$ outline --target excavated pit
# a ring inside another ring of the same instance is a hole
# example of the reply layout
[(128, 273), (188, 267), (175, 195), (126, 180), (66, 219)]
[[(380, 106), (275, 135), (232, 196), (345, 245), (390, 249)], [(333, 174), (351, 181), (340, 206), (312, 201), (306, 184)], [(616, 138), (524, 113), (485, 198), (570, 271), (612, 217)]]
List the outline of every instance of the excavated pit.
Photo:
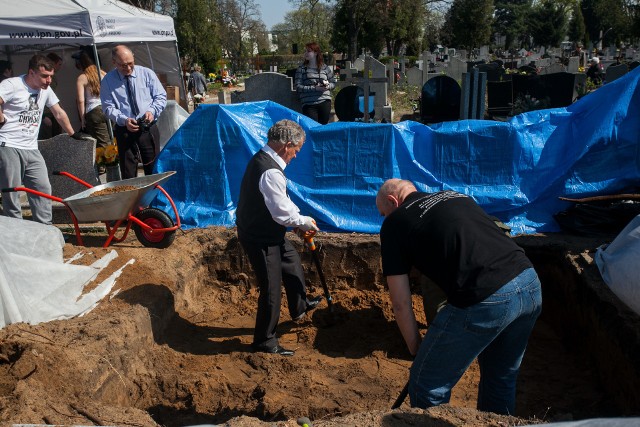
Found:
[[(36, 325), (12, 324), (0, 331), (0, 421), (61, 424), (117, 424), (178, 426), (229, 423), (234, 426), (263, 425), (231, 421), (242, 415), (273, 424), (307, 416), (323, 427), (334, 417), (388, 411), (405, 383), (411, 361), (395, 323), (381, 272), (378, 235), (324, 234), (316, 236), (322, 268), (334, 300), (335, 315), (323, 303), (306, 322), (291, 322), (284, 297), (279, 330), (281, 344), (297, 352), (290, 358), (250, 353), (257, 293), (248, 261), (242, 254), (234, 230), (214, 227), (180, 234), (172, 246), (163, 250), (143, 248), (134, 238), (114, 247), (119, 254), (114, 270), (133, 257), (137, 261), (124, 270), (119, 293), (85, 317)], [(451, 407), (437, 416), (455, 424), (464, 421), (469, 425), (517, 425), (529, 421), (548, 421), (637, 414), (640, 407), (639, 373), (640, 347), (640, 316), (635, 315), (611, 293), (601, 280), (593, 259), (596, 247), (615, 236), (598, 239), (552, 235), (515, 237), (531, 258), (543, 282), (543, 311), (530, 340), (518, 383), (516, 419), (492, 418), (474, 411), (479, 372), (475, 362), (453, 390)], [(405, 426), (417, 421), (420, 425), (437, 425), (433, 412), (410, 414), (405, 402), (403, 415), (391, 417), (399, 424), (366, 417), (352, 425)], [(323, 294), (311, 256), (292, 235), (302, 254), (310, 294)], [(104, 254), (103, 236), (87, 242), (93, 254), (85, 263)], [(427, 329), (420, 295), (413, 297), (422, 330)], [(65, 257), (84, 249), (67, 243)]]

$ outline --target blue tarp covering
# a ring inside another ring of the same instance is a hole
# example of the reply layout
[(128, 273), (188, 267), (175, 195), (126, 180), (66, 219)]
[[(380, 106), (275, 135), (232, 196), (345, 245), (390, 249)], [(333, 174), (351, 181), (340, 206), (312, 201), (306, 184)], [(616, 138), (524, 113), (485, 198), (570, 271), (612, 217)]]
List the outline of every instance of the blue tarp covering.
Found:
[[(510, 225), (514, 234), (560, 230), (552, 215), (571, 206), (557, 197), (579, 197), (635, 191), (640, 181), (640, 66), (622, 78), (607, 84), (566, 108), (535, 111), (516, 116), (507, 122), (465, 120), (429, 126), (410, 121), (395, 124), (333, 123), (323, 126), (308, 118), (270, 101), (225, 105), (201, 104), (168, 142), (158, 159), (157, 172), (174, 170), (178, 173), (163, 186), (175, 201), (184, 227), (234, 226), (236, 204), (245, 167), (252, 155), (266, 143), (267, 131), (274, 122), (286, 118), (300, 123), (307, 133), (307, 140), (298, 156), (286, 169), (290, 196), (304, 214), (314, 217), (323, 231), (378, 233), (382, 220), (375, 206), (375, 193), (386, 179), (396, 177), (411, 180), (423, 192), (450, 189), (470, 195), (488, 212)], [(158, 200), (156, 206), (163, 207), (164, 202)]]

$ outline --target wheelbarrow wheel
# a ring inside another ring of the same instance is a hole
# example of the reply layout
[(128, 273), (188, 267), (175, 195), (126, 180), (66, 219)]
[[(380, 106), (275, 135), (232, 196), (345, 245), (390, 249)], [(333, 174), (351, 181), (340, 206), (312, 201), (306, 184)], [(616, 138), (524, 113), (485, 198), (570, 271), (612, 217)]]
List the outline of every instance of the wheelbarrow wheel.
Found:
[[(133, 227), (136, 237), (145, 247), (160, 248), (166, 248), (171, 245), (175, 237), (175, 230), (167, 232), (151, 232), (145, 229), (136, 223), (133, 223)], [(145, 208), (134, 216), (153, 229), (171, 228), (175, 225), (172, 220), (165, 212), (155, 208)]]

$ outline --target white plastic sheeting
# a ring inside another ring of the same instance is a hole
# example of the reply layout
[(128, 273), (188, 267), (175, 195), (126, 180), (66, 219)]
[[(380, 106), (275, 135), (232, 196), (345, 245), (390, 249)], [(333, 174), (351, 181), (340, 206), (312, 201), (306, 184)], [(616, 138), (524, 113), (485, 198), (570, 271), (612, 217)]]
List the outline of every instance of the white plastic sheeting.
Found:
[(596, 263), (603, 279), (616, 296), (640, 316), (640, 267), (638, 263), (640, 259), (640, 215), (634, 218), (618, 235), (611, 244), (598, 248), (595, 258)]
[(12, 323), (21, 322), (35, 324), (52, 320), (69, 318), (86, 313), (96, 306), (99, 301), (110, 292), (123, 267), (99, 284), (89, 292), (83, 293), (84, 288), (93, 281), (104, 267), (118, 256), (114, 250), (89, 266), (81, 266), (64, 263), (62, 249), (65, 243), (62, 234), (58, 228), (29, 221), (0, 216), (0, 328)]

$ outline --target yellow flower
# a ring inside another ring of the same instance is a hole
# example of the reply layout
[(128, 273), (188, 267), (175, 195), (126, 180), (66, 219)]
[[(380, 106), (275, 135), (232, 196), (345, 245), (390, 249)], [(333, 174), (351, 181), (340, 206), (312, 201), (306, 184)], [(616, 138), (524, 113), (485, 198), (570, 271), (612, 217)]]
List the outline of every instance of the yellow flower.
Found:
[(111, 144), (104, 147), (100, 147), (96, 148), (96, 163), (99, 165), (111, 166), (112, 165), (117, 165), (119, 161), (117, 145), (115, 144)]
[(101, 164), (102, 163), (105, 149), (102, 147), (97, 147), (96, 150), (95, 156), (96, 156), (95, 160), (97, 164)]

